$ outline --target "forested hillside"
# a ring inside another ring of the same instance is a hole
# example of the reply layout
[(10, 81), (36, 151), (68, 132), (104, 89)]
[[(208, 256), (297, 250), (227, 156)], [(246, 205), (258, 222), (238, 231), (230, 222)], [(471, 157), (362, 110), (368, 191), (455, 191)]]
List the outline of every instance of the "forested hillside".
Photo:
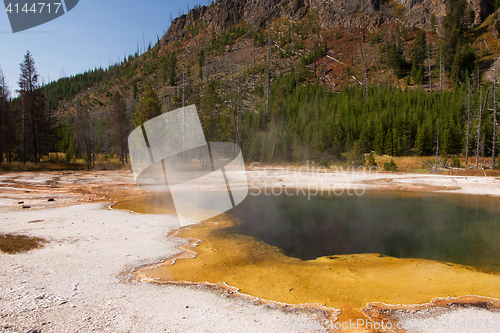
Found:
[(332, 2), (330, 8), (315, 1), (269, 1), (225, 0), (192, 9), (189, 13), (174, 20), (165, 36), (108, 68), (98, 68), (43, 85), (39, 82), (33, 56), (28, 52), (20, 69), (26, 79), (20, 83), (21, 91), (14, 99), (0, 72), (0, 162), (39, 162), (51, 153), (59, 153), (67, 163), (83, 157), (88, 168), (92, 168), (99, 156), (117, 156), (123, 164), (127, 162), (127, 136), (134, 127), (164, 112), (189, 104), (197, 105), (207, 141), (233, 141), (241, 146), (246, 162), (301, 162), (313, 160), (324, 165), (335, 163), (364, 164), (367, 153), (394, 156), (421, 156), (438, 155), (446, 160), (458, 155), (466, 157), (469, 165), (480, 166), (485, 158), (497, 155), (497, 77), (495, 62), (500, 52), (500, 21), (497, 10), (500, 2), (455, 0), (436, 2), (423, 11), (424, 2), (383, 1), (348, 1), (342, 9)]

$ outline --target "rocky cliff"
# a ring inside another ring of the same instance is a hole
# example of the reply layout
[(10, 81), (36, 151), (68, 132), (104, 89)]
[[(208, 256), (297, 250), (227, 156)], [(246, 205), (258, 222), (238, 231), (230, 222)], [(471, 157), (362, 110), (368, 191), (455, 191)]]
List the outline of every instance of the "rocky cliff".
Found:
[[(434, 14), (436, 27), (440, 31), (447, 9), (446, 0), (350, 0), (343, 1), (331, 0), (219, 0), (214, 5), (198, 7), (183, 15), (173, 21), (167, 33), (162, 39), (163, 45), (183, 37), (186, 32), (185, 26), (194, 26), (200, 21), (210, 28), (217, 30), (225, 29), (241, 22), (245, 22), (254, 28), (261, 27), (279, 17), (295, 20), (299, 20), (308, 13), (318, 14), (320, 21), (320, 26), (325, 29), (336, 28), (361, 28), (375, 31), (379, 26), (392, 20), (410, 27), (415, 26), (427, 30), (431, 29), (431, 19)], [(480, 24), (482, 20), (491, 13), (490, 0), (469, 0), (469, 6), (475, 13), (475, 24)]]

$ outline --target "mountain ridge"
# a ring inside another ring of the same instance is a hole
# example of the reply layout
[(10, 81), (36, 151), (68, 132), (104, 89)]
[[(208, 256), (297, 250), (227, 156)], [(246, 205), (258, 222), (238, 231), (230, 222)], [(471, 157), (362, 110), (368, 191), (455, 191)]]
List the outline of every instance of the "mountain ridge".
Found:
[[(443, 35), (443, 24), (447, 9), (446, 0), (352, 0), (339, 2), (330, 0), (220, 0), (209, 6), (196, 7), (189, 12), (173, 20), (167, 32), (161, 39), (162, 46), (184, 37), (186, 33), (185, 27), (196, 25), (200, 20), (211, 30), (223, 30), (240, 23), (244, 22), (254, 29), (261, 28), (278, 17), (297, 21), (309, 13), (318, 14), (320, 27), (324, 29), (339, 28), (361, 28), (373, 32), (382, 25), (396, 21), (407, 27), (415, 27), (426, 30), (432, 30), (435, 24), (439, 34)], [(474, 24), (478, 25), (493, 12), (490, 1), (484, 0), (468, 0), (470, 8), (474, 13)]]

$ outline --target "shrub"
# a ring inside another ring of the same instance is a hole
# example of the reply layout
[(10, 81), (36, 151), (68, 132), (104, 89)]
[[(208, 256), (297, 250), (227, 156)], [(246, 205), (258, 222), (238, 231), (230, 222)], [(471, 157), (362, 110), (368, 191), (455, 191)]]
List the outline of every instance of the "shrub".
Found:
[(318, 164), (320, 167), (324, 167), (328, 169), (330, 166), (330, 161), (323, 159), (322, 158)]
[(369, 40), (370, 46), (372, 46), (375, 44), (377, 44), (381, 41), (382, 37), (381, 34), (377, 33), (378, 34), (373, 34), (370, 38), (370, 42)]
[(371, 151), (366, 160), (365, 166), (368, 168), (375, 167), (377, 167), (377, 165), (373, 151), (372, 153)]
[(365, 164), (365, 158), (363, 152), (363, 147), (364, 149), (363, 143), (360, 139), (354, 143), (354, 144), (350, 152), (348, 152), (347, 157), (349, 165), (360, 166)]
[(397, 165), (396, 164), (392, 158), (390, 162), (385, 162), (383, 165), (383, 170), (386, 171), (397, 171), (398, 169)]
[(461, 168), (461, 165), (457, 155), (454, 155), (452, 156), (451, 167), (456, 168)]

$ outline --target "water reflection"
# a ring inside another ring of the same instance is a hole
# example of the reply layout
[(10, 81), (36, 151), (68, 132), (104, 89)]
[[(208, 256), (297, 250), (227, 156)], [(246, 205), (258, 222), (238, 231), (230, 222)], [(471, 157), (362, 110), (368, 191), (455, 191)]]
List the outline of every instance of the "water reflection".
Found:
[(392, 193), (368, 193), (363, 196), (352, 196), (312, 197), (310, 201), (304, 196), (250, 196), (240, 205), (228, 212), (238, 218), (242, 223), (227, 230), (227, 232), (257, 237), (269, 244), (279, 247), (288, 256), (308, 260), (323, 256), (362, 253), (375, 253), (402, 258), (423, 258), (468, 265), (495, 271), (500, 271), (500, 212), (495, 210), (499, 199), (484, 197), (457, 195), (404, 195)]

